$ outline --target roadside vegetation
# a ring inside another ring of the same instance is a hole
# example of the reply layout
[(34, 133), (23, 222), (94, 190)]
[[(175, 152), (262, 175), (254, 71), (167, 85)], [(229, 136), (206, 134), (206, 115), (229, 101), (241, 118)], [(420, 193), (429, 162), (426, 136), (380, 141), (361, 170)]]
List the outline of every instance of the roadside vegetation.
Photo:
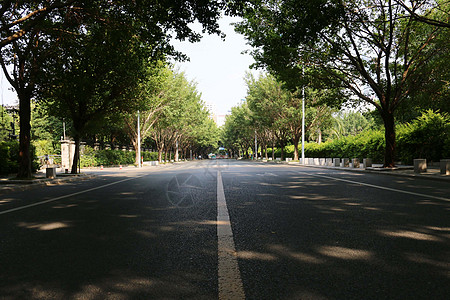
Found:
[[(200, 6), (197, 1), (127, 1), (118, 3), (105, 0), (5, 1), (0, 9), (0, 65), (6, 79), (17, 93), (19, 104), (17, 108), (1, 110), (0, 129), (1, 173), (17, 172), (18, 178), (31, 178), (36, 168), (37, 157), (60, 154), (60, 139), (69, 138), (75, 142), (75, 155), (71, 172), (76, 174), (78, 164), (89, 165), (139, 163), (139, 140), (145, 157), (167, 161), (207, 155), (221, 146), (228, 149), (232, 157), (250, 157), (255, 155), (254, 145), (256, 137), (262, 157), (299, 158), (301, 137), (307, 139), (306, 156), (368, 156), (390, 168), (400, 161), (409, 164), (414, 157), (435, 160), (449, 157), (450, 71), (450, 47), (449, 2), (444, 0), (410, 1), (377, 1), (373, 0), (323, 1), (272, 0), (256, 1), (214, 0)], [(186, 58), (169, 44), (172, 38), (198, 42), (202, 33), (192, 31), (188, 24), (198, 20), (206, 33), (221, 34), (217, 22), (223, 13), (242, 17), (235, 30), (244, 35), (251, 47), (249, 51), (256, 60), (254, 67), (262, 70), (260, 77), (246, 76), (248, 94), (244, 104), (234, 108), (220, 131), (209, 117), (195, 84), (171, 66), (171, 62)]]

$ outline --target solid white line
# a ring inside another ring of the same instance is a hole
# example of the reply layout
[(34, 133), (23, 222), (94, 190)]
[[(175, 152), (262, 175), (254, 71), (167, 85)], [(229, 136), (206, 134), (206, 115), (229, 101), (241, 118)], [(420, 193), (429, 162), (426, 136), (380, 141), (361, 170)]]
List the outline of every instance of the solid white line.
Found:
[(131, 180), (139, 178), (146, 176), (147, 175), (142, 175), (136, 177), (125, 179), (111, 183), (101, 186), (96, 187), (82, 191), (81, 191), (66, 195), (43, 201), (23, 206), (3, 211), (0, 212), (0, 215), (9, 213), (20, 210), (44, 204), (67, 198), (74, 196), (92, 191), (99, 189), (117, 184)]
[(318, 177), (322, 178), (331, 179), (338, 181), (367, 186), (370, 187), (384, 190), (396, 192), (413, 195), (423, 197), (435, 199), (445, 201), (450, 201), (450, 199), (436, 196), (429, 195), (402, 190), (387, 187), (370, 184), (366, 183), (349, 180), (334, 177), (322, 175), (312, 174), (310, 173), (300, 172), (298, 173), (310, 175), (314, 177)]
[(217, 216), (218, 255), (218, 280), (219, 300), (230, 299), (245, 299), (245, 295), (238, 265), (235, 247), (228, 210), (226, 202), (221, 173), (218, 169), (217, 176), (217, 205), (218, 209)]

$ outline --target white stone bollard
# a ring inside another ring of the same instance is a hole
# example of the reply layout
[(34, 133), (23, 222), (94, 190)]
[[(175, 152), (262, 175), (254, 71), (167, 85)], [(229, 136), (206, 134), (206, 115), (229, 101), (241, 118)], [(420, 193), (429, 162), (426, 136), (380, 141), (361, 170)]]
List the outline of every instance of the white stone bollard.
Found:
[(340, 167), (340, 162), (341, 164), (340, 159), (341, 158), (334, 158), (333, 161), (333, 166), (336, 167)]
[(326, 162), (325, 158), (319, 158), (319, 165), (321, 166), (325, 166), (325, 162)]
[(332, 166), (333, 164), (333, 159), (331, 158), (326, 158), (326, 166)]
[(46, 178), (48, 178), (52, 179), (56, 178), (56, 169), (58, 168), (54, 167), (47, 167), (46, 170)]
[(440, 162), (440, 174), (445, 175), (450, 175), (450, 159), (441, 159)]
[(342, 167), (349, 167), (349, 162), (350, 164), (349, 158), (343, 158), (342, 161)]
[(414, 159), (414, 173), (422, 173), (427, 172), (427, 166), (426, 159)]
[(355, 168), (360, 168), (360, 163), (359, 158), (353, 158), (352, 161), (352, 167)]
[(372, 159), (368, 158), (364, 158), (366, 159), (363, 159), (363, 166), (364, 168), (371, 167), (372, 167)]

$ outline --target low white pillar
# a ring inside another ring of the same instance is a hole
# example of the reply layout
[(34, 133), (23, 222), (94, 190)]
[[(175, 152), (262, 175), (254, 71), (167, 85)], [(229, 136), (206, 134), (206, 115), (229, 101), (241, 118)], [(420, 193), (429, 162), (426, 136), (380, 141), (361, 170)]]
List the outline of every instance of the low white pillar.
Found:
[(422, 173), (427, 172), (427, 166), (426, 159), (414, 159), (414, 173)]
[(333, 161), (333, 166), (336, 167), (340, 167), (340, 162), (341, 164), (340, 158), (334, 158)]
[(331, 158), (326, 158), (326, 166), (332, 166), (333, 164), (333, 159)]
[(352, 161), (352, 167), (355, 168), (360, 168), (360, 163), (359, 158), (353, 158)]
[(440, 162), (440, 174), (445, 175), (450, 175), (450, 159), (441, 159)]
[(342, 167), (349, 167), (349, 162), (350, 164), (349, 158), (343, 158), (342, 161)]
[(52, 179), (56, 178), (56, 167), (47, 167), (46, 170), (46, 178), (48, 178)]
[(324, 166), (326, 161), (325, 158), (319, 158), (319, 164), (320, 166)]
[(372, 159), (368, 158), (364, 158), (366, 159), (363, 159), (363, 166), (364, 168), (371, 167), (372, 167)]

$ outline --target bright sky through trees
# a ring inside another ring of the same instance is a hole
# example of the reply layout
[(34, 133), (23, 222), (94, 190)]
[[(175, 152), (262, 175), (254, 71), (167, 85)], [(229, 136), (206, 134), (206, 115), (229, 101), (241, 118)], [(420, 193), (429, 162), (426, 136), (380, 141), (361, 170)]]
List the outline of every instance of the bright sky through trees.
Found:
[[(249, 55), (240, 53), (250, 47), (246, 44), (243, 36), (234, 32), (234, 28), (230, 23), (238, 21), (240, 19), (226, 16), (219, 21), (220, 29), (227, 35), (224, 42), (218, 35), (204, 35), (200, 43), (194, 43), (174, 41), (173, 44), (177, 50), (189, 56), (191, 61), (175, 64), (180, 70), (185, 72), (188, 80), (193, 80), (198, 83), (198, 91), (202, 93), (202, 99), (206, 102), (215, 103), (218, 114), (224, 114), (246, 97), (246, 86), (244, 80), (245, 72), (249, 70), (249, 66), (254, 62), (253, 58)], [(2, 103), (6, 105), (17, 104), (17, 96), (4, 76), (4, 74), (0, 74)], [(191, 26), (201, 32), (201, 27), (198, 23)]]
[[(180, 71), (184, 71), (189, 80), (193, 80), (198, 83), (198, 91), (202, 93), (202, 100), (206, 102), (210, 102), (215, 104), (219, 114), (224, 114), (239, 103), (240, 100), (245, 98), (247, 92), (244, 78), (245, 72), (249, 70), (249, 66), (254, 62), (253, 58), (247, 54), (241, 54), (241, 52), (250, 48), (246, 43), (243, 36), (234, 32), (234, 28), (230, 23), (236, 22), (240, 19), (225, 16), (219, 21), (220, 29), (227, 35), (224, 42), (218, 35), (204, 35), (200, 43), (194, 43), (174, 41), (173, 44), (177, 50), (187, 55), (191, 61), (176, 64)], [(201, 31), (200, 25), (194, 24), (192, 28), (199, 32)]]

